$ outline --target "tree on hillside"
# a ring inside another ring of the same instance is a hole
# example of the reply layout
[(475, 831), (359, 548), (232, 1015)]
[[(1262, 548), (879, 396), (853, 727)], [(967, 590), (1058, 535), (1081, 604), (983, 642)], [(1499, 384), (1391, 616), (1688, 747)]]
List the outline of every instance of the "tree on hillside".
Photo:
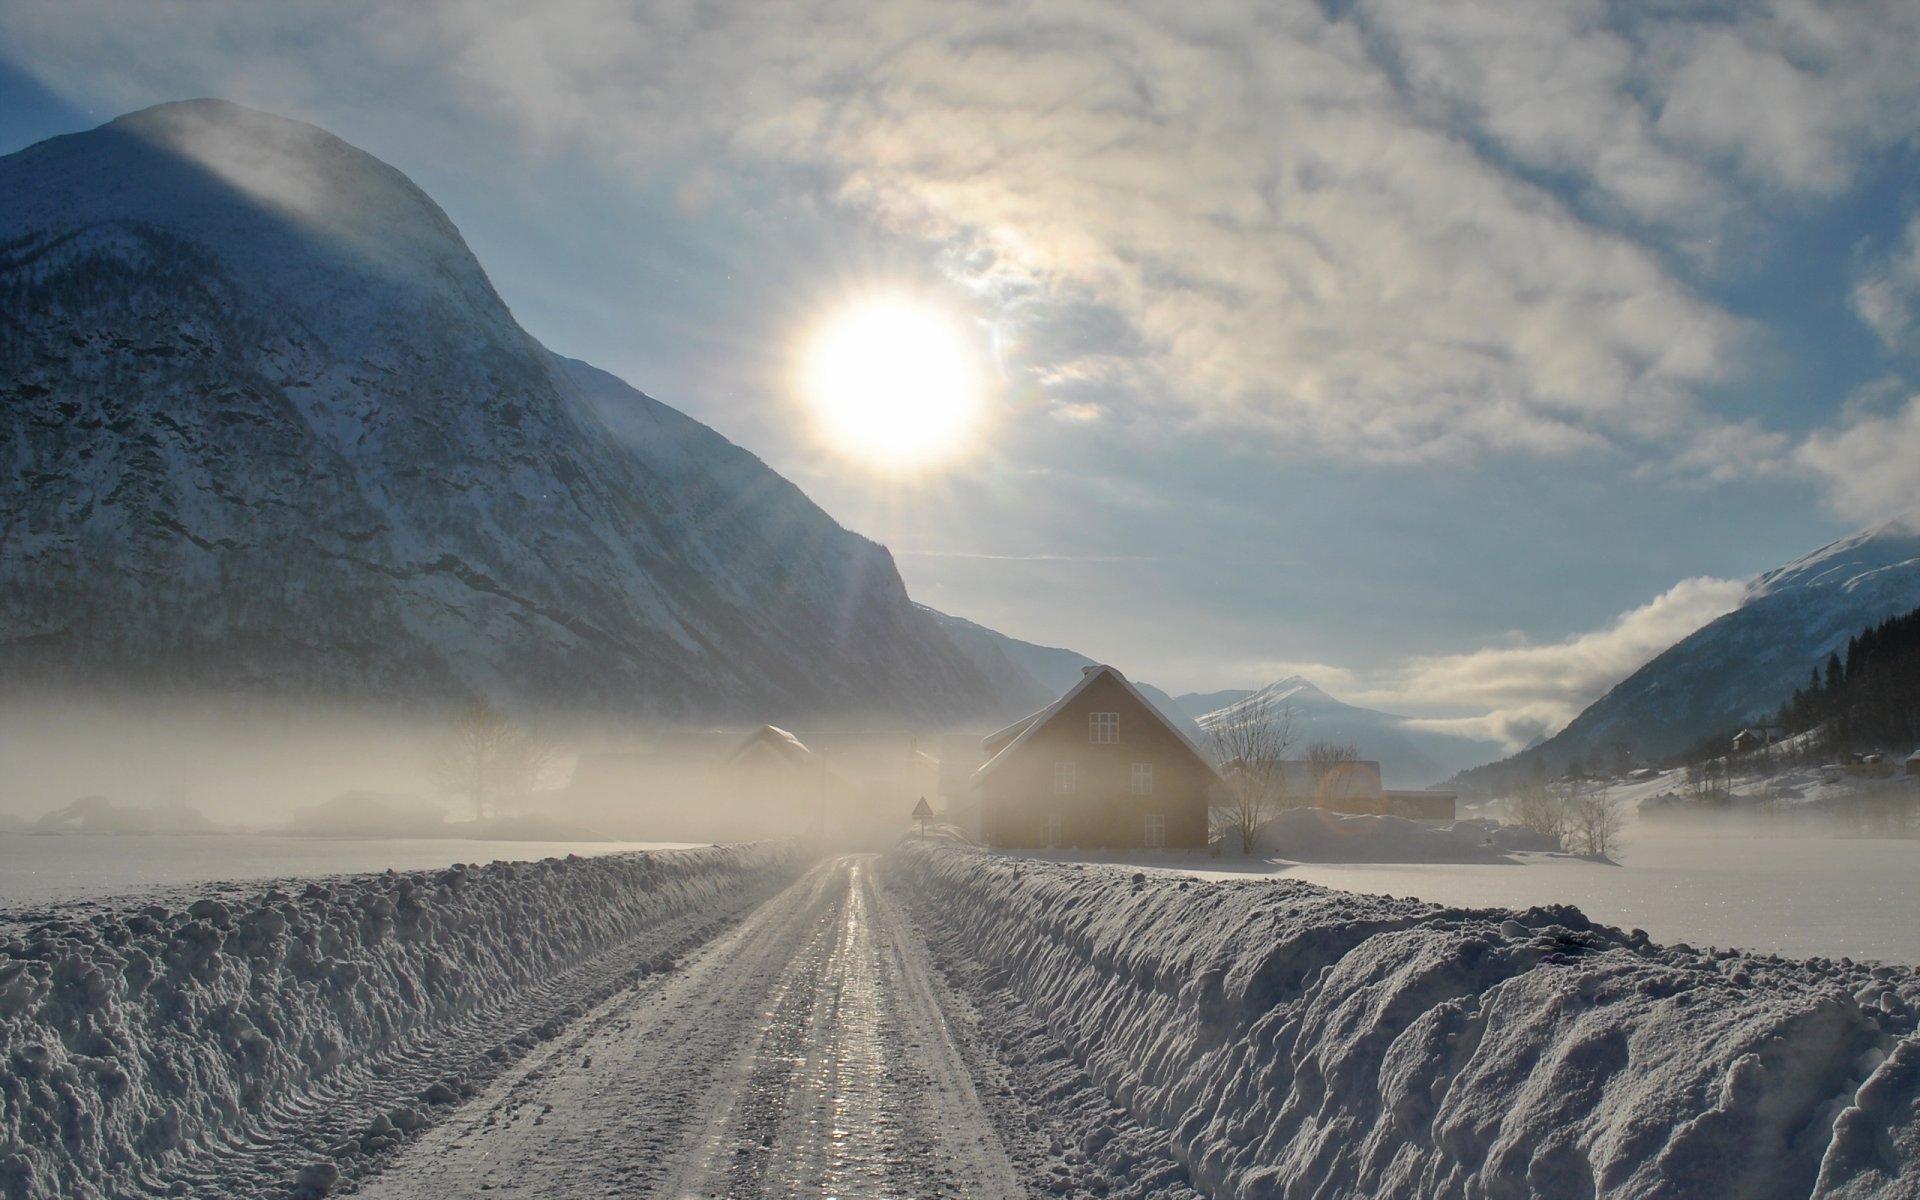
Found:
[(484, 700), (457, 712), (437, 749), (433, 772), (447, 791), (471, 800), (476, 820), (520, 802), (536, 789), (557, 755), (554, 743), (539, 731), (517, 725)]
[(1227, 803), (1215, 808), (1212, 821), (1217, 835), (1237, 838), (1242, 853), (1251, 854), (1259, 828), (1274, 811), (1285, 786), (1285, 760), (1292, 738), (1290, 706), (1274, 704), (1268, 695), (1257, 694), (1235, 706), (1207, 729), (1209, 748), (1228, 786)]

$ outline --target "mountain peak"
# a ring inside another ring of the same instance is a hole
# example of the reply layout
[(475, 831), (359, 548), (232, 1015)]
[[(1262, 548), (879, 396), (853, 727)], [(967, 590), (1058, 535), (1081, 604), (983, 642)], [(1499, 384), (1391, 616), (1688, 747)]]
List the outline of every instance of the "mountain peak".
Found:
[(1332, 698), (1325, 691), (1303, 676), (1297, 674), (1288, 676), (1259, 690), (1272, 696), (1321, 696)]
[(1761, 574), (1749, 586), (1745, 603), (1790, 590), (1839, 586), (1851, 592), (1872, 585), (1890, 569), (1905, 577), (1920, 561), (1920, 513), (1906, 513), (1841, 538), (1782, 567)]
[(53, 138), (0, 160), (0, 240), (35, 242), (52, 230), (79, 231), (79, 240), (61, 253), (139, 259), (165, 253), (154, 238), (183, 239), (215, 257), (252, 306), (286, 303), (302, 312), (314, 329), (362, 336), (382, 306), (456, 302), (499, 326), (506, 310), (446, 213), (400, 171), (316, 126), (222, 100), (200, 99), (157, 105), (116, 119), (94, 130)]

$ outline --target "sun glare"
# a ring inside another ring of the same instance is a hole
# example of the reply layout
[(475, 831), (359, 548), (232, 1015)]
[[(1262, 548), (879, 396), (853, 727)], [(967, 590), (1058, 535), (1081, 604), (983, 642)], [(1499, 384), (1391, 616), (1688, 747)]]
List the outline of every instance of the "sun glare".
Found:
[(827, 321), (812, 339), (806, 357), (804, 390), (829, 440), (839, 450), (880, 469), (921, 468), (951, 459), (964, 451), (981, 413), (980, 374), (960, 324), (933, 307), (908, 299), (882, 297), (852, 306)]

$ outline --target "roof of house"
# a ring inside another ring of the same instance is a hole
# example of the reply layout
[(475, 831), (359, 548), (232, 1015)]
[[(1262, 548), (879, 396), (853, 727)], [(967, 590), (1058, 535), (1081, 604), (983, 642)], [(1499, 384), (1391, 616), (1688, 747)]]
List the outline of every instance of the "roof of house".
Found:
[(1048, 706), (987, 736), (981, 746), (992, 757), (970, 775), (970, 783), (978, 783), (1016, 753), (1020, 746), (1099, 678), (1110, 676), (1169, 731), (1211, 772), (1217, 774), (1210, 759), (1183, 729), (1167, 719), (1117, 668), (1102, 664), (1085, 667), (1079, 682)]
[(807, 765), (813, 758), (813, 753), (791, 732), (769, 724), (763, 724), (746, 736), (726, 758), (729, 763), (737, 762), (756, 747), (764, 747), (782, 761), (794, 766)]

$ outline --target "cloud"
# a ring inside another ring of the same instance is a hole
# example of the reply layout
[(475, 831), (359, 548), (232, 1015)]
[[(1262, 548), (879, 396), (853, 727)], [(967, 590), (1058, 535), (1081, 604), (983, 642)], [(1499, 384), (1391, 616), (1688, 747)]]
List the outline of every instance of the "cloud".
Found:
[(1387, 708), (1482, 710), (1476, 717), (1422, 720), (1423, 726), (1501, 740), (1510, 749), (1518, 749), (1538, 735), (1560, 729), (1589, 704), (1663, 650), (1739, 604), (1747, 585), (1735, 580), (1699, 577), (1682, 581), (1644, 605), (1622, 614), (1603, 627), (1553, 644), (1496, 646), (1466, 653), (1415, 658), (1351, 698), (1356, 702)]
[[(1587, 0), (1544, 6), (1520, 0), (1360, 0), (1339, 16), (1311, 0), (1212, 0), (1177, 7), (1075, 0), (1034, 9), (979, 0), (801, 0), (787, 5), (553, 0), (535, 10), (503, 0), (363, 5), (362, 20), (338, 21), (316, 0), (270, 5), (204, 0), (23, 0), (9, 10), (9, 43), (52, 85), (141, 102), (191, 86), (325, 120), (331, 110), (369, 126), (403, 112), (424, 156), (482, 144), (533, 157), (586, 154), (634, 188), (661, 187), (693, 221), (724, 206), (827, 204), (927, 245), (1026, 328), (1006, 365), (1048, 391), (1113, 384), (1118, 403), (1270, 449), (1359, 460), (1461, 461), (1492, 454), (1652, 453), (1718, 423), (1699, 397), (1739, 375), (1753, 332), (1670, 267), (1671, 241), (1705, 254), (1729, 223), (1844, 189), (1865, 157), (1920, 130), (1920, 9), (1901, 0), (1833, 7), (1797, 0), (1750, 6), (1622, 6)], [(1893, 276), (1862, 278), (1855, 305), (1876, 328), (1905, 336)], [(1076, 327), (1091, 311), (1112, 326), (1096, 336), (1045, 337), (1047, 320)], [(1072, 393), (1055, 412), (1085, 416), (1094, 397)]]
[(1883, 414), (1860, 414), (1832, 429), (1815, 432), (1793, 452), (1794, 463), (1824, 484), (1828, 506), (1849, 519), (1871, 521), (1920, 508), (1920, 424), (1920, 395), (1913, 395), (1894, 411)]
[[(310, 116), (330, 102), (398, 109), (476, 132), (453, 108), (468, 104), (533, 155), (586, 152), (636, 182), (683, 195), (694, 173), (700, 213), (722, 196), (811, 193), (951, 251), (973, 282), (1039, 313), (1112, 312), (1144, 387), (1128, 399), (1272, 447), (1361, 459), (1462, 460), (1491, 452), (1554, 456), (1657, 442), (1697, 423), (1698, 392), (1735, 374), (1748, 329), (1677, 277), (1632, 221), (1710, 227), (1755, 177), (1804, 192), (1837, 187), (1864, 148), (1901, 134), (1906, 6), (1889, 5), (1878, 41), (1870, 17), (1780, 5), (1752, 17), (1692, 18), (1599, 5), (1361, 3), (1343, 20), (1310, 3), (1215, 2), (1164, 9), (1088, 0), (1035, 10), (967, 0), (870, 5), (837, 0), (769, 6), (555, 0), (535, 12), (504, 0), (370, 7), (363, 22), (324, 20), (319, 5), (157, 2), (130, 12), (100, 0), (27, 0), (10, 14), (12, 43), (52, 81), (138, 97), (181, 77)], [(1016, 366), (1043, 380), (1079, 379), (1078, 356), (1048, 357), (1042, 349)], [(1628, 215), (1621, 229), (1564, 203), (1553, 184)], [(1790, 110), (1754, 80), (1789, 87)], [(446, 153), (439, 129), (416, 135)]]
[(1916, 307), (1920, 305), (1920, 213), (1916, 213), (1891, 251), (1866, 265), (1858, 274), (1849, 298), (1854, 312), (1877, 336), (1889, 352), (1900, 352), (1912, 347), (1915, 328)]

